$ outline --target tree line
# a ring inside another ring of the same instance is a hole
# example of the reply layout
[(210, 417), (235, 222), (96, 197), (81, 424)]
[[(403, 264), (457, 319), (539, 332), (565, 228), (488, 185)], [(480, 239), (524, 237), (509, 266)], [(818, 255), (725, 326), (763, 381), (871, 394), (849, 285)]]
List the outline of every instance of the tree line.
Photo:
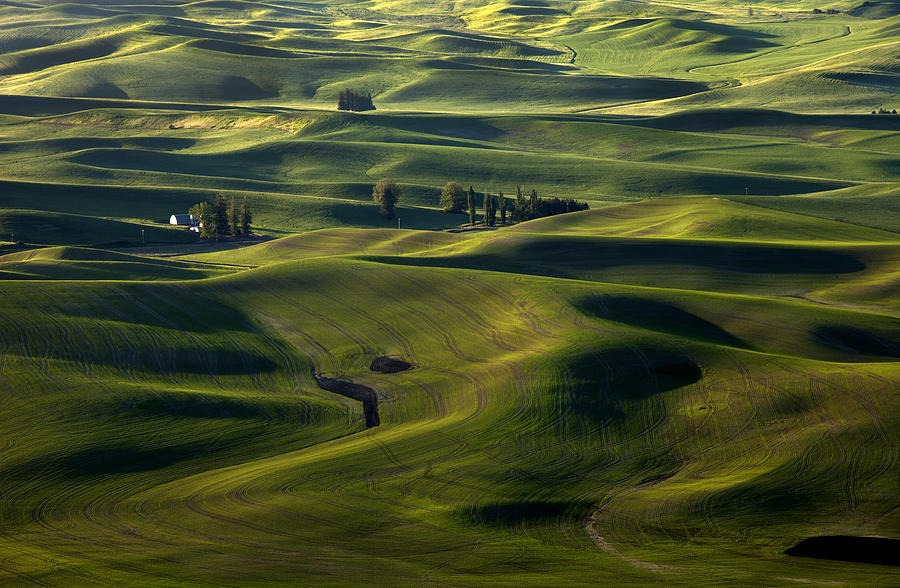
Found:
[(218, 238), (226, 236), (238, 237), (251, 235), (252, 214), (245, 196), (239, 208), (235, 198), (226, 199), (225, 194), (218, 194), (212, 204), (206, 201), (198, 203), (191, 207), (189, 211), (193, 218), (198, 220), (201, 238)]
[[(501, 191), (496, 197), (484, 192), (481, 201), (482, 221), (485, 226), (496, 226), (499, 217), (500, 225), (506, 225), (508, 221), (521, 222), (538, 218), (589, 209), (587, 202), (579, 202), (573, 199), (543, 198), (538, 195), (536, 190), (532, 190), (529, 196), (525, 195), (521, 187), (517, 185), (515, 200), (506, 198)], [(468, 214), (470, 224), (475, 226), (477, 218), (477, 196), (472, 185), (465, 191), (457, 182), (449, 181), (441, 190), (439, 204), (445, 212)], [(395, 218), (395, 207), (402, 194), (400, 186), (395, 182), (387, 178), (381, 178), (373, 188), (373, 201), (378, 205), (382, 215), (391, 219)]]
[[(499, 211), (501, 225), (506, 225), (508, 216), (515, 223), (553, 215), (589, 209), (587, 202), (579, 202), (573, 199), (541, 198), (534, 189), (527, 198), (521, 187), (517, 185), (515, 200), (511, 201), (500, 192), (495, 198), (484, 191), (482, 201), (482, 221), (487, 226), (495, 226)], [(470, 224), (475, 224), (477, 215), (476, 204), (477, 199), (474, 189), (471, 185), (465, 191), (457, 182), (451, 181), (442, 188), (439, 203), (444, 211), (454, 213), (468, 213)]]

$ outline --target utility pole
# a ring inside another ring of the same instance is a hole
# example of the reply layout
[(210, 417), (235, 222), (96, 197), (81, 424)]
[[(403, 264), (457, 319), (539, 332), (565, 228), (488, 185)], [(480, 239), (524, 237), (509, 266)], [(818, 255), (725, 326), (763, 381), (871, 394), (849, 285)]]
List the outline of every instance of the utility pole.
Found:
[(145, 230), (143, 229), (141, 229), (142, 240), (142, 244), (145, 244)]
[(401, 217), (399, 217), (397, 218), (398, 224), (397, 228), (400, 229), (401, 227)]

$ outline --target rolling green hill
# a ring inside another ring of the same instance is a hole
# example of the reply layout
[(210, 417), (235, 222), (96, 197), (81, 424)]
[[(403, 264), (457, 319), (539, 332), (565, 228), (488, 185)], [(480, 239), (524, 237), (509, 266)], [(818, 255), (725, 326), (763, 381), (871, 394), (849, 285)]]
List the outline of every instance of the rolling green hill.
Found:
[[(0, 180), (16, 182), (4, 196), (3, 207), (77, 214), (102, 208), (102, 218), (153, 223), (219, 191), (257, 199), (258, 225), (274, 234), (339, 226), (387, 227), (360, 207), (378, 177), (389, 175), (407, 186), (404, 216), (410, 228), (445, 228), (459, 223), (433, 213), (437, 189), (449, 180), (508, 195), (518, 183), (548, 196), (575, 197), (600, 205), (663, 196), (789, 196), (764, 205), (893, 230), (900, 220), (895, 200), (889, 197), (897, 185), (897, 117), (867, 114), (876, 108), (896, 109), (896, 16), (887, 5), (827, 15), (801, 4), (756, 9), (707, 2), (692, 9), (653, 4), (636, 7), (614, 2), (468, 2), (454, 6), (397, 3), (281, 5), (257, 2), (73, 5), (19, 4), (2, 8), (0, 107)], [(334, 112), (338, 92), (347, 86), (371, 93), (378, 110), (364, 115)], [(843, 202), (848, 189), (867, 196), (869, 207), (836, 213), (827, 201)], [(70, 207), (59, 191), (84, 194)], [(139, 206), (121, 193), (149, 194)], [(82, 244), (110, 242), (100, 235)]]
[[(3, 522), (9, 581), (170, 583), (285, 582), (301, 577), (318, 584), (345, 584), (363, 575), (380, 584), (415, 584), (426, 578), (448, 584), (610, 581), (622, 584), (673, 582), (779, 583), (783, 577), (889, 584), (892, 568), (791, 557), (780, 552), (807, 535), (896, 533), (894, 477), (900, 319), (896, 293), (879, 304), (864, 290), (875, 275), (895, 277), (898, 243), (891, 233), (861, 232), (871, 245), (833, 240), (830, 246), (771, 242), (780, 230), (828, 231), (833, 223), (714, 200), (649, 203), (540, 220), (493, 232), (458, 235), (411, 231), (321, 231), (203, 257), (209, 263), (260, 266), (225, 277), (166, 283), (55, 281), (36, 289), (28, 281), (2, 281), (6, 435), (3, 480), (19, 480), (4, 503)], [(618, 237), (617, 267), (626, 251), (637, 255), (646, 281), (619, 272), (616, 284), (572, 279), (575, 268), (595, 270), (606, 244), (594, 241), (616, 221), (627, 234), (641, 207), (673, 215), (700, 207), (721, 220), (769, 219), (758, 233), (770, 241), (667, 238), (662, 262), (647, 261), (647, 237)], [(313, 371), (370, 385), (378, 392), (381, 426), (363, 431), (360, 405), (315, 387)], [(814, 289), (831, 282), (860, 293), (841, 297), (758, 289), (774, 272), (779, 283)], [(665, 276), (690, 270), (672, 259), (683, 247), (706, 271), (703, 283), (668, 285)], [(375, 375), (367, 369), (370, 358), (386, 354), (410, 360), (412, 371)], [(120, 257), (58, 248), (36, 256), (46, 262)], [(893, 266), (873, 262), (888, 247)], [(723, 258), (699, 249), (719, 248)], [(70, 381), (64, 394), (54, 382)]]
[(231, 272), (227, 267), (207, 266), (176, 261), (161, 260), (100, 250), (74, 247), (53, 247), (0, 255), (0, 279), (57, 279), (80, 280), (180, 280), (200, 279)]
[[(669, 586), (896, 585), (900, 527), (897, 467), (900, 456), (900, 132), (897, 2), (848, 0), (826, 5), (800, 0), (757, 5), (721, 0), (669, 3), (610, 0), (402, 0), (279, 2), (248, 0), (55, 2), (27, 0), (0, 5), (0, 584), (14, 586), (359, 586)], [(220, 194), (251, 206), (253, 235), (204, 239), (167, 219)], [(482, 224), (482, 194), (514, 199), (517, 192), (588, 202), (589, 210), (492, 227)], [(477, 222), (440, 210), (438, 194), (448, 180), (476, 190)], [(372, 185), (385, 176), (402, 187), (395, 219), (381, 216), (372, 201)], [(370, 94), (377, 110), (355, 113), (336, 110), (344, 89)]]

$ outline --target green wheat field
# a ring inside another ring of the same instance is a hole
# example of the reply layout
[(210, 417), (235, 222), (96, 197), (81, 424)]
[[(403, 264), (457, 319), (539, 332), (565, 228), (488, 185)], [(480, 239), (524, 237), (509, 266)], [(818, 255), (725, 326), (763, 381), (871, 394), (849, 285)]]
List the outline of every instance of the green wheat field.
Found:
[[(900, 238), (900, 114), (900, 7), (898, 0), (772, 0), (759, 4), (720, 0), (7, 0), (0, 5), (0, 586), (772, 586), (900, 584)], [(205, 240), (168, 219), (220, 194), (250, 204), (254, 236)], [(529, 194), (588, 202), (590, 209), (492, 227), (482, 226), (481, 195), (514, 197), (517, 185)], [(887, 546), (889, 561), (784, 553), (806, 539), (825, 536), (865, 538)], [(380, 425), (368, 428), (363, 402), (320, 388), (318, 375), (374, 389)], [(442, 211), (439, 191), (450, 180), (477, 191), (478, 218)], [(380, 214), (371, 194), (379, 178), (391, 178), (404, 190), (393, 219)], [(340, 112), (337, 97), (347, 87), (371, 95), (376, 111)], [(381, 355), (406, 361), (412, 368), (388, 374), (369, 369)]]

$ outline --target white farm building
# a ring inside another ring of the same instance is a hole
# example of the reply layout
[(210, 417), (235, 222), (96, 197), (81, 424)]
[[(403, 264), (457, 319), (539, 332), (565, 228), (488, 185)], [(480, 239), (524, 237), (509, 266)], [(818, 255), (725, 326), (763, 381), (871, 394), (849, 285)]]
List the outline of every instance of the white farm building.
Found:
[(195, 219), (192, 214), (171, 214), (169, 221), (170, 225), (188, 226), (191, 231), (199, 232), (200, 223), (199, 219)]

